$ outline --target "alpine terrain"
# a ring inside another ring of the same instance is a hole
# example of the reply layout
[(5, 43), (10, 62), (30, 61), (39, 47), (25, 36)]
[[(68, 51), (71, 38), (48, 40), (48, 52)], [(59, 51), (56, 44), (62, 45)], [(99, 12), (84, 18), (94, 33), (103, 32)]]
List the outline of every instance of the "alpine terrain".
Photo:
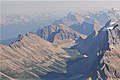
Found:
[[(19, 34), (18, 37), (13, 38), (6, 40), (5, 44), (0, 44), (0, 80), (120, 80), (120, 10), (109, 9), (111, 10), (107, 11), (108, 12), (100, 11), (97, 13), (91, 13), (89, 12), (85, 14), (76, 13), (70, 12), (64, 17), (60, 19), (58, 19), (52, 22), (48, 22), (49, 24), (44, 26), (41, 28), (39, 27), (36, 31), (32, 32), (28, 31), (27, 33), (23, 34)], [(38, 22), (34, 22), (37, 26), (39, 22), (39, 18), (35, 18), (25, 23), (24, 22), (24, 26), (28, 24), (26, 23), (32, 24), (32, 20), (36, 20)], [(49, 20), (51, 21), (51, 17)], [(29, 27), (31, 26), (26, 26)]]

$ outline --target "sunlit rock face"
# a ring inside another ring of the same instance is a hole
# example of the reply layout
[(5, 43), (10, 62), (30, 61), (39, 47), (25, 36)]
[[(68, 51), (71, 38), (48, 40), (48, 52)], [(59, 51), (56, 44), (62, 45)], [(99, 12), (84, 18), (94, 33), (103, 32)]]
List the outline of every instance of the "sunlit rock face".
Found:
[[(18, 40), (8, 45), (0, 45), (0, 63), (0, 74), (1, 79), (5, 80), (18, 79), (34, 79), (32, 80), (40, 79), (39, 75), (44, 75), (48, 72), (54, 71), (57, 72), (66, 72), (65, 69), (66, 64), (64, 60), (65, 58), (69, 58), (70, 56), (62, 49), (43, 39), (38, 36), (34, 33), (28, 33), (25, 35), (20, 35), (18, 36)], [(58, 66), (59, 68), (52, 67), (54, 63), (54, 66)]]

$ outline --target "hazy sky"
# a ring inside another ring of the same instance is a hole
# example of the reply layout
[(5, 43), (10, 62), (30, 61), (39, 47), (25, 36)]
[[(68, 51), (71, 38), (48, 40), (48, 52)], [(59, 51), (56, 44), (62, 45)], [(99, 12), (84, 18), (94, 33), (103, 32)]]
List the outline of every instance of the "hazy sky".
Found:
[[(56, 12), (60, 14), (62, 13), (65, 16), (64, 14), (67, 14), (69, 11), (82, 13), (86, 11), (89, 11), (94, 12), (95, 10), (99, 11), (97, 10), (103, 10), (113, 8), (113, 7), (116, 8), (120, 9), (120, 0), (119, 2), (117, 1), (83, 1), (85, 0), (81, 1), (74, 1), (76, 0), (72, 1), (64, 0), (60, 1), (56, 0), (52, 1), (48, 0), (41, 1), (41, 0), (34, 1), (30, 0), (32, 1), (24, 0), (26, 1), (20, 0), (5, 0), (3, 1), (4, 0), (0, 1), (0, 15), (3, 14), (1, 15), (12, 14), (32, 14), (36, 13), (51, 12)], [(23, 29), (27, 31), (24, 31), (25, 33), (30, 31), (34, 29), (34, 26), (30, 28), (29, 26), (23, 27), (18, 27), (20, 28), (13, 26), (11, 27), (5, 27), (5, 28), (0, 30), (0, 37), (2, 32), (2, 38), (0, 38), (0, 40), (2, 40), (16, 37), (18, 35), (23, 33)], [(28, 31), (28, 29), (29, 29), (31, 30)]]
[(47, 2), (47, 0), (43, 1), (21, 1), (15, 0), (11, 1), (9, 0), (5, 0), (7, 1), (2, 1), (1, 4), (1, 13), (4, 14), (22, 14), (20, 13), (25, 14), (31, 14), (39, 12), (39, 13), (42, 12), (51, 12), (55, 11), (60, 13), (64, 12), (73, 11), (78, 11), (80, 12), (88, 10), (90, 11), (95, 10), (108, 9), (113, 7), (115, 8), (119, 8), (120, 10), (120, 1), (67, 1), (69, 0), (65, 1), (66, 0), (62, 1), (52, 1), (48, 0)]

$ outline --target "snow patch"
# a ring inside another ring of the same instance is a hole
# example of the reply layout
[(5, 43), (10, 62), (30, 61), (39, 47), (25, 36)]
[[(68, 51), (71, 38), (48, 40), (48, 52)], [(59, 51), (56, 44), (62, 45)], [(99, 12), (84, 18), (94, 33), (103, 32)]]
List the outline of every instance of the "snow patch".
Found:
[(108, 23), (111, 25), (105, 27), (103, 30), (104, 31), (108, 30), (112, 30), (119, 25), (115, 22), (110, 22), (112, 23)]
[(89, 57), (87, 55), (83, 55), (83, 57)]

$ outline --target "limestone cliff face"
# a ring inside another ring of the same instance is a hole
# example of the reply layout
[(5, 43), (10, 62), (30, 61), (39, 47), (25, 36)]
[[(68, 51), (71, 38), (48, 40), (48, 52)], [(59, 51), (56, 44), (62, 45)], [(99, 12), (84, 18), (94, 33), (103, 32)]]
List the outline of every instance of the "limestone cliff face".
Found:
[(116, 28), (115, 29), (108, 32), (109, 33), (108, 37), (109, 39), (108, 43), (109, 41), (109, 46), (110, 50), (105, 52), (105, 53), (102, 59), (101, 58), (101, 62), (100, 62), (102, 66), (101, 70), (103, 70), (108, 80), (119, 80), (120, 78), (120, 26)]

